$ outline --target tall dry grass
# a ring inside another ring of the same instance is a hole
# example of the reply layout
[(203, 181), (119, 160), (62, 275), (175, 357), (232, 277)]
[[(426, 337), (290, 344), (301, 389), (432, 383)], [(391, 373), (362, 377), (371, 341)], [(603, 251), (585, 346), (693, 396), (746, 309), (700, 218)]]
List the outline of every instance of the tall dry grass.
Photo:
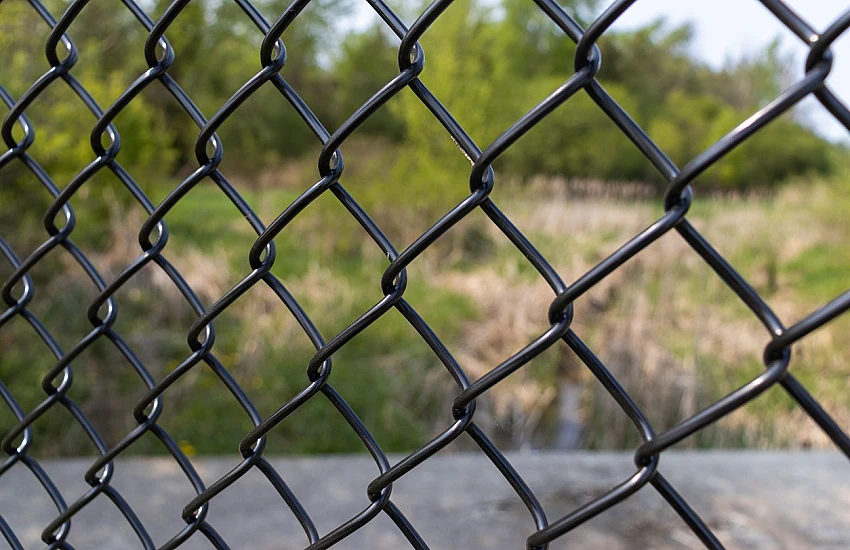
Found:
[[(761, 356), (770, 336), (740, 301), (679, 236), (671, 232), (602, 281), (577, 301), (573, 329), (587, 342), (639, 404), (659, 432), (692, 415), (761, 372)], [(704, 208), (696, 208), (688, 218), (756, 288), (788, 325), (821, 304), (786, 266), (806, 250), (825, 242), (836, 242), (835, 226), (820, 218), (816, 202), (810, 209), (814, 192), (828, 203), (833, 195), (817, 186), (787, 188), (774, 197), (753, 196), (709, 198)], [(541, 182), (500, 203), (513, 220), (550, 259), (568, 284), (653, 221), (661, 212), (651, 203), (635, 199), (570, 195), (568, 187)], [(539, 446), (556, 443), (562, 424), (581, 423), (583, 447), (620, 448), (634, 445), (638, 435), (616, 403), (570, 353), (560, 353), (556, 359), (558, 383), (521, 371), (490, 392), (492, 423), (507, 428), (517, 446), (530, 444), (529, 425), (551, 433), (536, 435)], [(446, 273), (441, 282), (475, 298), (483, 312), (481, 320), (471, 324), (463, 348), (464, 365), (478, 376), (530, 340), (545, 324), (541, 317), (553, 295), (539, 280), (493, 262), (472, 271)], [(776, 387), (755, 403), (732, 413), (698, 435), (683, 442), (681, 446), (824, 447), (831, 444), (813, 422)], [(848, 389), (850, 353), (839, 344), (846, 324), (836, 323), (821, 330), (796, 347), (791, 368), (808, 386), (842, 425), (850, 425), (850, 403), (838, 389)], [(548, 427), (539, 419), (555, 414)], [(578, 403), (570, 396), (580, 390)]]
[[(596, 285), (577, 301), (572, 329), (595, 351), (660, 431), (692, 415), (760, 372), (762, 350), (770, 338), (751, 313), (682, 239), (671, 232)], [(445, 328), (446, 318), (426, 317), (472, 379), (476, 380), (547, 329), (546, 313), (554, 294), (517, 251), (484, 217), (476, 214), (458, 225), (409, 268), (409, 278), (429, 291), (447, 291), (471, 301), (478, 313), (465, 320), (458, 335)], [(688, 218), (755, 287), (789, 325), (825, 300), (793, 266), (796, 259), (825, 243), (839, 248), (847, 236), (841, 218), (832, 217), (834, 192), (820, 185), (786, 189), (773, 197), (700, 197)], [(493, 388), (480, 398), (475, 420), (505, 448), (583, 447), (624, 449), (637, 443), (637, 434), (622, 411), (565, 345), (556, 346)], [(557, 269), (566, 283), (570, 284), (661, 215), (642, 186), (622, 184), (614, 191), (599, 182), (537, 180), (521, 187), (500, 186), (493, 198)], [(364, 236), (323, 221), (332, 209), (323, 207), (308, 211), (289, 231), (302, 248), (316, 251), (302, 267), (282, 276), (288, 289), (303, 303), (318, 326), (327, 328), (356, 317), (376, 293), (382, 262)], [(219, 322), (221, 360), (268, 414), (304, 380), (274, 365), (311, 356), (310, 345), (296, 321), (262, 284), (239, 299)], [(163, 271), (150, 265), (120, 290), (119, 330), (158, 380), (188, 354), (184, 334), (195, 317)], [(684, 446), (827, 447), (826, 436), (777, 388), (680, 445)], [(426, 366), (405, 348), (360, 349), (360, 358), (390, 382), (397, 401), (383, 416), (403, 413), (432, 433), (442, 430), (456, 388), (434, 359)], [(850, 353), (842, 343), (848, 323), (840, 321), (817, 332), (796, 347), (791, 367), (842, 426), (850, 426)], [(212, 304), (246, 273), (244, 250), (225, 246), (202, 249), (178, 239), (164, 251), (207, 305)], [(85, 251), (108, 281), (138, 258), (137, 228), (143, 223), (143, 213), (114, 204), (109, 209), (106, 246)], [(110, 370), (112, 355), (91, 360), (82, 379), (110, 385), (87, 411), (104, 421), (98, 427), (111, 441), (134, 427), (125, 410), (128, 401)], [(192, 369), (168, 394), (170, 411), (198, 406), (192, 400), (206, 384), (202, 369)], [(65, 276), (39, 292), (91, 294), (91, 284), (65, 254), (59, 256)], [(376, 270), (373, 278), (346, 269), (355, 256)], [(427, 227), (429, 220), (417, 219), (409, 227)], [(362, 389), (339, 387), (342, 394)]]

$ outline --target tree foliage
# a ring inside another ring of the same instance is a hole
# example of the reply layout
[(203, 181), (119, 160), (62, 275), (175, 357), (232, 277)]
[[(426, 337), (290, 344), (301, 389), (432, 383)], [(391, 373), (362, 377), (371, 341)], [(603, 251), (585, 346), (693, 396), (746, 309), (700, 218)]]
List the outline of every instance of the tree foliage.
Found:
[[(730, 62), (718, 71), (694, 59), (691, 52), (692, 27), (670, 27), (660, 20), (634, 31), (608, 32), (599, 41), (604, 61), (599, 81), (681, 167), (773, 97), (788, 83), (788, 61), (775, 42), (759, 55)], [(422, 37), (427, 63), (421, 78), (483, 148), (572, 74), (575, 46), (531, 1), (503, 0), (499, 3), (457, 2)], [(335, 24), (350, 6), (345, 0), (314, 1), (283, 35), (289, 57), (281, 73), (331, 131), (398, 73), (398, 41), (380, 21), (358, 32), (344, 32)], [(498, 173), (523, 178), (542, 175), (654, 182), (661, 189), (664, 183), (638, 151), (585, 93), (576, 94), (499, 159)], [(233, 2), (191, 1), (167, 32), (177, 58), (169, 71), (209, 117), (261, 67), (258, 52), (262, 36)], [(468, 177), (468, 165), (461, 159), (433, 167), (434, 160), (458, 156), (448, 135), (408, 89), (364, 123), (355, 136), (389, 144), (389, 174), (407, 177), (424, 205), (441, 194), (439, 182)], [(840, 147), (827, 143), (792, 114), (775, 122), (698, 179), (701, 187), (731, 189), (774, 186), (787, 179), (811, 173), (829, 173)], [(73, 71), (105, 109), (146, 67), (141, 51), (147, 33), (127, 11), (92, 2), (68, 31), (80, 49), (80, 61)], [(230, 168), (249, 176), (303, 157), (316, 142), (298, 113), (268, 84), (219, 129)], [(167, 90), (154, 84), (128, 106), (116, 122), (125, 144), (118, 161), (145, 174), (169, 174), (194, 166), (193, 148), (199, 131)], [(51, 91), (49, 101), (39, 101), (28, 111), (39, 134), (39, 162), (68, 178), (93, 159), (91, 150), (78, 132), (89, 132), (94, 120), (68, 90)], [(47, 29), (26, 5), (4, 2), (0, 48), (13, 53), (0, 66), (0, 82), (18, 97), (47, 67), (42, 52)], [(585, 18), (597, 8), (593, 0), (570, 0), (564, 8)], [(287, 7), (281, 0), (260, 0), (254, 4), (271, 20)], [(154, 19), (166, 9), (168, 0), (158, 0), (151, 5)], [(53, 0), (48, 5), (59, 14), (66, 4)]]

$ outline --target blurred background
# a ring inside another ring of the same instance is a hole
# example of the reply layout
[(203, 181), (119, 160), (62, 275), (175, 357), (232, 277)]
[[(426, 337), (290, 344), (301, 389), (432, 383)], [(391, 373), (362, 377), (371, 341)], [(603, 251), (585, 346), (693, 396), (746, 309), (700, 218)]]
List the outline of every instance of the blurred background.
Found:
[[(788, 324), (850, 287), (848, 141), (808, 102), (760, 131), (697, 180), (690, 220), (751, 283)], [(758, 374), (768, 335), (742, 303), (678, 236), (671, 232), (579, 299), (573, 327), (616, 375), (659, 430), (684, 419)], [(750, 22), (750, 36), (695, 7), (700, 23), (688, 24), (689, 14), (663, 1), (637, 7), (601, 39), (601, 83), (680, 167), (800, 77), (806, 49), (755, 2), (733, 20)], [(573, 281), (662, 214), (663, 178), (592, 101), (580, 92), (532, 130), (497, 161), (494, 200), (569, 282)], [(453, 4), (421, 38), (427, 61), (421, 78), (482, 148), (573, 74), (574, 44), (527, 0), (466, 0)], [(408, 298), (474, 380), (542, 333), (552, 293), (527, 261), (479, 211), (451, 230), (409, 268)], [(342, 183), (401, 250), (468, 194), (469, 162), (413, 93), (405, 89), (367, 121), (342, 147), (346, 165)], [(332, 381), (387, 453), (414, 449), (448, 426), (455, 383), (414, 330), (394, 309), (336, 354)], [(565, 346), (556, 346), (480, 398), (475, 419), (502, 449), (629, 449), (639, 439), (626, 416)], [(398, 73), (396, 40), (369, 7), (349, 0), (314, 0), (283, 36), (289, 57), (281, 73), (331, 131)], [(274, 270), (328, 340), (378, 301), (386, 259), (332, 195), (326, 193), (278, 236)], [(220, 127), (225, 157), (220, 168), (267, 224), (319, 178), (315, 162), (321, 146), (278, 91), (266, 84)], [(215, 352), (265, 417), (308, 384), (304, 369), (314, 349), (283, 304), (263, 285), (257, 285), (216, 320)], [(169, 71), (209, 118), (258, 69), (261, 34), (231, 1), (193, 0), (166, 33), (177, 56)], [(165, 217), (171, 235), (164, 253), (209, 306), (249, 272), (248, 251), (257, 236), (213, 181), (204, 180)], [(114, 121), (124, 143), (118, 159), (156, 205), (198, 166), (192, 151), (199, 131), (165, 88), (155, 82)], [(185, 335), (196, 317), (168, 278), (152, 264), (120, 289), (116, 327), (158, 381), (190, 354)], [(118, 3), (91, 2), (68, 30), (81, 53), (73, 73), (105, 109), (144, 71), (144, 28)], [(252, 424), (231, 395), (207, 368), (199, 364), (166, 392), (161, 423), (187, 453), (232, 454)], [(108, 282), (141, 254), (136, 235), (147, 216), (113, 174), (104, 169), (70, 199), (78, 220), (72, 236)], [(765, 395), (680, 444), (684, 447), (825, 448), (828, 440), (777, 386)], [(145, 392), (143, 383), (110, 343), (99, 341), (76, 361), (72, 395), (110, 446), (136, 427), (131, 408)], [(95, 120), (67, 86), (57, 81), (27, 111), (37, 136), (29, 151), (62, 188), (95, 157), (88, 138)], [(67, 351), (91, 330), (84, 311), (97, 292), (70, 254), (58, 248), (31, 271), (36, 291), (30, 307)], [(844, 343), (850, 321), (842, 317), (795, 346), (792, 371), (842, 426), (850, 426), (850, 349)], [(17, 99), (49, 66), (43, 52), (49, 29), (25, 1), (0, 3), (0, 83)], [(19, 161), (0, 170), (0, 233), (23, 259), (48, 237), (41, 222), (51, 197)], [(315, 398), (270, 432), (267, 450), (278, 453), (361, 452), (362, 444), (329, 402)], [(52, 356), (25, 321), (16, 317), (0, 333), (0, 377), (28, 412), (45, 398), (39, 380), (53, 364)], [(95, 452), (66, 411), (54, 406), (36, 425), (35, 447), (42, 456)], [(592, 0), (567, 0), (563, 6), (586, 25), (606, 6)], [(424, 6), (411, 1), (389, 3), (409, 25)], [(282, 0), (253, 2), (271, 22), (287, 7)], [(163, 453), (158, 440), (147, 434), (131, 449), (140, 453)], [(155, 20), (169, 2), (140, 2)], [(0, 433), (15, 425), (11, 412), (0, 409)], [(68, 4), (50, 0), (44, 3), (57, 17)], [(838, 90), (847, 89), (844, 69), (837, 64)], [(2, 261), (0, 280), (13, 271)]]

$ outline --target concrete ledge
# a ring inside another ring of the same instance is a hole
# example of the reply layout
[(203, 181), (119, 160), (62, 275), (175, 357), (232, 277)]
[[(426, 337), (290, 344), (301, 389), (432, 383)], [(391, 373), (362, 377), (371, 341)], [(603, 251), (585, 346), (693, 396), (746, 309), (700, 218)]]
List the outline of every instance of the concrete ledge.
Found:
[[(838, 453), (808, 452), (670, 452), (663, 454), (660, 470), (708, 523), (728, 548), (765, 549), (850, 549), (850, 463)], [(533, 526), (530, 516), (497, 470), (480, 454), (446, 454), (433, 457), (394, 485), (393, 499), (433, 549), (521, 549)], [(252, 471), (213, 500), (208, 519), (233, 549), (284, 550), (303, 548), (307, 539), (272, 487), (258, 471)], [(551, 522), (627, 477), (635, 470), (627, 453), (573, 453), (509, 454), (509, 458), (541, 500)], [(378, 471), (368, 456), (334, 456), (272, 459), (272, 463), (300, 499), (322, 534), (348, 520), (368, 504), (365, 487)], [(649, 485), (633, 497), (551, 545), (553, 549), (574, 548), (628, 549), (635, 548), (687, 549), (703, 547), (660, 496)], [(138, 514), (158, 546), (184, 527), (179, 512), (194, 494), (176, 463), (166, 458), (132, 458), (117, 461), (113, 484)], [(0, 478), (0, 512), (28, 548), (43, 548), (39, 531), (56, 515), (46, 495), (26, 469), (18, 465)], [(68, 541), (78, 549), (116, 550), (142, 548), (132, 531), (108, 498), (101, 496), (74, 518)], [(384, 514), (334, 548), (387, 550), (406, 548), (406, 542)], [(42, 463), (69, 503), (89, 489), (82, 477), (91, 460), (73, 459)], [(206, 484), (212, 482), (236, 464), (237, 458), (197, 458), (193, 461)], [(211, 546), (199, 535), (180, 548), (209, 550)]]

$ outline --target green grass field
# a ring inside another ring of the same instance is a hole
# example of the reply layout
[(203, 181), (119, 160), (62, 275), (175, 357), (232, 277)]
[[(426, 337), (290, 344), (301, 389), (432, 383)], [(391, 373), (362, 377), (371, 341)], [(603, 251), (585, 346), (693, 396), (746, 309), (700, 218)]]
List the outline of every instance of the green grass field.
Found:
[[(668, 234), (577, 300), (573, 328), (612, 370), (660, 430), (692, 414), (758, 374), (768, 334), (700, 258), (676, 234)], [(769, 197), (697, 197), (688, 218), (766, 299), (788, 325), (849, 287), (847, 239), (850, 223), (841, 213), (850, 203), (847, 184), (821, 180), (804, 187), (790, 186)], [(479, 212), (462, 222), (408, 268), (409, 285), (405, 295), (474, 380), (547, 329), (546, 311), (553, 295), (518, 251)], [(456, 390), (452, 380), (420, 336), (393, 310), (335, 354), (331, 382), (356, 411), (387, 452), (416, 448), (451, 423), (450, 404)], [(324, 195), (276, 239), (277, 259), (273, 269), (328, 340), (381, 299), (380, 278), (388, 261), (332, 197)], [(476, 420), (504, 446), (551, 446), (563, 421), (566, 395), (571, 395), (569, 417), (582, 425), (582, 447), (619, 448), (633, 445), (637, 437), (626, 418), (565, 346), (556, 346), (480, 398)], [(492, 197), (570, 283), (661, 215), (658, 200), (572, 198), (555, 184), (498, 189)], [(243, 296), (217, 320), (214, 351), (265, 417), (308, 384), (305, 367), (314, 349), (287, 309), (262, 283)], [(246, 252), (257, 237), (226, 197), (209, 181), (204, 181), (166, 217), (171, 237), (164, 252), (209, 306), (251, 271)], [(190, 354), (184, 336), (195, 317), (171, 283), (151, 265), (118, 293), (118, 330), (158, 380)], [(250, 426), (248, 418), (209, 369), (199, 364), (165, 393), (161, 424), (190, 452), (216, 454), (234, 451)], [(827, 440), (778, 387), (681, 446), (820, 447)], [(110, 345), (98, 342), (75, 362), (75, 381), (71, 393), (111, 444), (132, 429), (131, 405), (145, 392), (142, 383)], [(136, 232), (145, 217), (139, 208), (113, 201), (115, 191), (105, 186), (103, 193), (78, 199), (79, 223), (73, 235), (108, 281), (139, 255)], [(795, 348), (791, 370), (843, 425), (850, 425), (850, 351), (842, 343), (850, 322), (842, 317)], [(31, 307), (67, 349), (91, 329), (82, 312), (94, 294), (90, 281), (59, 251), (33, 272), (37, 291)], [(362, 452), (362, 444), (327, 400), (319, 396), (270, 433), (268, 450), (281, 453)], [(19, 318), (1, 336), (0, 375), (28, 411), (44, 398), (38, 383), (52, 359)], [(294, 189), (259, 188), (242, 193), (267, 224), (298, 195)], [(54, 428), (36, 422), (42, 453), (92, 451), (80, 433)], [(393, 237), (424, 229), (430, 221), (413, 211), (402, 221), (377, 218)], [(157, 202), (167, 193), (169, 183), (153, 183), (148, 191)], [(140, 452), (161, 452), (152, 436), (133, 447)], [(0, 431), (8, 430), (13, 417), (0, 412)]]

